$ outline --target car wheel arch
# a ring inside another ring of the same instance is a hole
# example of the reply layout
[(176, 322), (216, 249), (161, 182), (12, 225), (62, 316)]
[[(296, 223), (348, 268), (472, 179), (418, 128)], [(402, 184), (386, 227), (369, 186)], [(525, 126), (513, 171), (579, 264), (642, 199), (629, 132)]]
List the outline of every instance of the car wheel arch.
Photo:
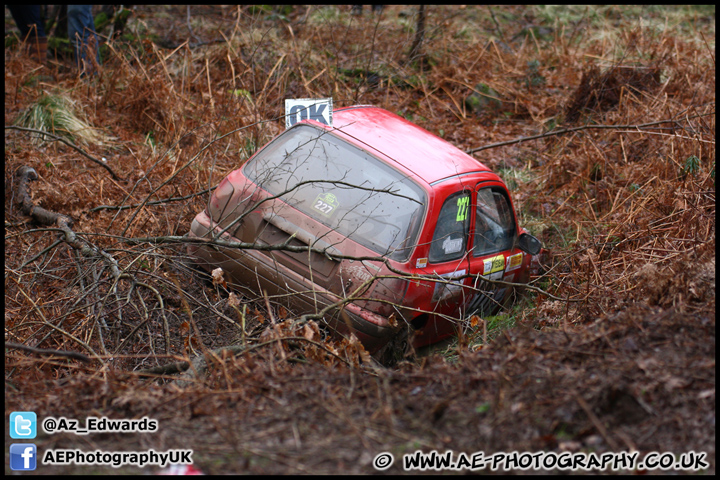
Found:
[(427, 323), (429, 319), (429, 315), (427, 313), (423, 313), (415, 317), (409, 322), (413, 329), (415, 330), (419, 330), (423, 328)]

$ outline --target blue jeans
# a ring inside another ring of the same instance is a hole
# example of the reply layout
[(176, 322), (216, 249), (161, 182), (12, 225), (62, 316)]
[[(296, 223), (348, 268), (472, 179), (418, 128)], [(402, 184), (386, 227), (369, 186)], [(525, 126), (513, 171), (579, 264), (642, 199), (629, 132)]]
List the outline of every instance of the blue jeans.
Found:
[(68, 35), (75, 52), (76, 64), (80, 69), (93, 70), (92, 62), (88, 57), (88, 53), (94, 53), (95, 60), (99, 66), (100, 64), (99, 46), (94, 26), (94, 21), (91, 10), (92, 5), (67, 5)]

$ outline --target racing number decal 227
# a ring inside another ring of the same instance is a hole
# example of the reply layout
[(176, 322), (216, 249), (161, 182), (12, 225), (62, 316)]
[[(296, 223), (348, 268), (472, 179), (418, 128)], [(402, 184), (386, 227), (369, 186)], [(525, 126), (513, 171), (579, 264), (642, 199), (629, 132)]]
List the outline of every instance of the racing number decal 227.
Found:
[(458, 209), (456, 220), (458, 222), (466, 221), (468, 213), (468, 209), (470, 198), (469, 196), (464, 196), (457, 199), (457, 203)]
[(314, 208), (324, 215), (329, 217), (332, 212), (338, 205), (337, 198), (331, 193), (319, 194), (315, 201)]

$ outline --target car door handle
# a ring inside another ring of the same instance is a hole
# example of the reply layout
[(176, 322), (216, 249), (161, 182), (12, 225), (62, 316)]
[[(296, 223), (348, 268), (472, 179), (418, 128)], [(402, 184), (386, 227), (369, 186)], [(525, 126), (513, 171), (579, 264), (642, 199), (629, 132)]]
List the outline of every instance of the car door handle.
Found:
[(307, 245), (319, 250), (323, 250), (330, 255), (342, 255), (342, 252), (325, 241), (320, 239), (286, 219), (271, 212), (266, 212), (263, 217), (264, 220), (286, 233), (296, 238)]

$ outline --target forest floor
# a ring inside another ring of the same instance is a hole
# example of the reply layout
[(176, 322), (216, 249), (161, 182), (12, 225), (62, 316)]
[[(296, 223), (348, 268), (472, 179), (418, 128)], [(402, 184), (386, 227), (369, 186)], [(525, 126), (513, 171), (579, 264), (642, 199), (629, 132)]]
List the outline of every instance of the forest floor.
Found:
[[(427, 6), (424, 37), (417, 56), (408, 58), (417, 30), (417, 6), (387, 6), (381, 14), (352, 15), (349, 6), (246, 7), (206, 6), (136, 6), (122, 34), (103, 39), (103, 62), (96, 75), (78, 76), (61, 41), (53, 60), (41, 64), (23, 56), (6, 8), (5, 87), (5, 375), (6, 445), (24, 442), (9, 436), (9, 413), (32, 410), (39, 418), (157, 419), (157, 431), (141, 433), (39, 433), (33, 441), (40, 457), (57, 448), (104, 452), (191, 449), (194, 467), (207, 474), (370, 474), (392, 454), (386, 473), (402, 473), (405, 454), (454, 451), (455, 455), (510, 453), (563, 452), (592, 454), (669, 452), (670, 471), (692, 471), (674, 463), (693, 451), (703, 473), (715, 474), (715, 6)], [(484, 344), (482, 329), (460, 318), (461, 340), (390, 369), (369, 365), (352, 343), (323, 340), (298, 328), (293, 314), (256, 298), (242, 297), (240, 307), (228, 303), (228, 292), (187, 268), (184, 245), (156, 242), (152, 238), (184, 235), (216, 184), (283, 129), (284, 98), (332, 98), (336, 107), (370, 103), (397, 113), (465, 150), (555, 131), (546, 137), (476, 151), (473, 156), (501, 175), (511, 189), (519, 220), (550, 252), (545, 271), (533, 284), (562, 301), (535, 292), (486, 323), (491, 335)], [(74, 111), (87, 127), (54, 127), (96, 162), (63, 143), (13, 128), (22, 115), (41, 104), (41, 99), (67, 99), (62, 111)], [(18, 168), (31, 166), (39, 176), (29, 187), (33, 204), (72, 218), (77, 250), (56, 226), (38, 225), (18, 204)], [(37, 474), (156, 473), (160, 467), (37, 464)], [(140, 374), (211, 351), (204, 373), (196, 375)], [(607, 473), (661, 473), (650, 465), (604, 465)], [(249, 344), (239, 356), (221, 348)], [(309, 342), (288, 341), (304, 332)], [(529, 472), (512, 463), (509, 473)]]

